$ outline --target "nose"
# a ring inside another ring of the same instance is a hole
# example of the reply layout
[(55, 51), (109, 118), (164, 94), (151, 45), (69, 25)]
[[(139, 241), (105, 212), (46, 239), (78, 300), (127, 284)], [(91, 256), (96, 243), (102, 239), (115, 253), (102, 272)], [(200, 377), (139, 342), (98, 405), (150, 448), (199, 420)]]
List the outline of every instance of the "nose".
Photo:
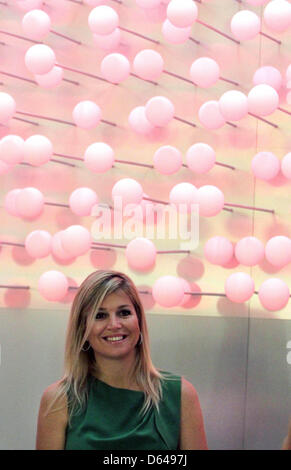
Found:
[(122, 327), (122, 323), (120, 318), (117, 316), (113, 314), (113, 315), (109, 317), (108, 326), (108, 328), (113, 329)]

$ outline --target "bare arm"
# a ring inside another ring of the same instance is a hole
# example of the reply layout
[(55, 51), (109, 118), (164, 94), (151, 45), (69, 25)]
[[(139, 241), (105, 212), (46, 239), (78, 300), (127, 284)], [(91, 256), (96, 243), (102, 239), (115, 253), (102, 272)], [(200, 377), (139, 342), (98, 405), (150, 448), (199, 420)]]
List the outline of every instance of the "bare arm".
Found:
[(291, 419), (290, 417), (289, 423), (288, 434), (285, 438), (282, 445), (282, 449), (280, 450), (291, 450)]
[(208, 450), (203, 418), (198, 395), (193, 385), (182, 377), (181, 404), (181, 417), (180, 440), (179, 448), (182, 450)]
[(47, 388), (44, 392), (41, 399), (38, 417), (36, 444), (36, 450), (63, 450), (65, 445), (65, 435), (68, 418), (67, 413), (67, 402), (59, 400), (53, 405), (53, 409), (63, 407), (60, 411), (53, 412), (45, 415), (48, 406), (54, 397), (55, 391), (57, 387), (57, 383), (54, 383)]

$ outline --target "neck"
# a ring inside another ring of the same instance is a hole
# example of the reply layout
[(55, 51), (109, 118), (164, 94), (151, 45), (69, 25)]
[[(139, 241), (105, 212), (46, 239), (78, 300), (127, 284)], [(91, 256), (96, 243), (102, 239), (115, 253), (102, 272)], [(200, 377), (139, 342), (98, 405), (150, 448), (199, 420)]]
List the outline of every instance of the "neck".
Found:
[(127, 388), (133, 385), (136, 385), (135, 379), (132, 377), (135, 363), (136, 359), (136, 354), (129, 356), (127, 356), (124, 358), (115, 359), (97, 356), (97, 358), (95, 354), (95, 368), (93, 374), (95, 376), (102, 381), (106, 382), (110, 385), (123, 388)]

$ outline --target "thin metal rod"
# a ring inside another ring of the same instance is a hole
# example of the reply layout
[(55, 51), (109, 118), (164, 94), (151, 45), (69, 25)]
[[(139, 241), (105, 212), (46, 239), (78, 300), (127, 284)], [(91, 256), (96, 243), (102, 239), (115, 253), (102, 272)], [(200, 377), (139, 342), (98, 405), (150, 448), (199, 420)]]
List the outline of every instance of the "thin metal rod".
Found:
[(154, 85), (158, 85), (158, 83), (150, 80), (144, 79), (133, 73), (130, 73), (130, 75), (136, 78), (152, 84)]
[(80, 45), (82, 44), (82, 42), (69, 37), (53, 30), (50, 30), (50, 32), (56, 35), (68, 40), (77, 44)]
[(123, 245), (113, 244), (102, 242), (92, 242), (93, 244), (94, 246), (94, 244), (99, 245), (109, 246), (111, 247), (126, 248), (127, 246), (128, 245)]
[(31, 42), (35, 44), (42, 44), (41, 42), (30, 39), (23, 36), (22, 36), (12, 33), (6, 31), (0, 30), (0, 33), (4, 34), (21, 39), (26, 41)]
[(240, 86), (241, 85), (237, 82), (223, 77), (219, 77), (220, 80), (230, 83), (236, 86)]
[(190, 292), (184, 292), (184, 294), (200, 296), (202, 295), (213, 296), (226, 296), (226, 294), (219, 293), (215, 293), (201, 292), (196, 293)]
[(160, 44), (160, 41), (155, 40), (141, 34), (137, 33), (136, 32), (123, 27), (119, 26), (119, 29), (126, 32), (137, 36), (144, 39), (152, 42), (156, 44)]
[(268, 34), (262, 32), (258, 33), (265, 37), (275, 42), (280, 45), (283, 43), (279, 40), (268, 35)]
[(34, 117), (51, 121), (53, 121), (70, 125), (75, 127), (77, 125), (74, 123), (62, 120), (55, 118), (48, 117), (46, 116), (38, 115), (21, 111), (16, 111), (16, 113), (28, 116)]
[(249, 115), (258, 119), (270, 125), (275, 128), (278, 128), (279, 126), (263, 118), (252, 113), (248, 112)]
[(10, 242), (0, 241), (0, 245), (7, 245), (16, 246), (25, 247), (25, 245), (20, 243), (12, 242)]
[(241, 43), (230, 36), (221, 31), (217, 29), (212, 26), (205, 23), (200, 20), (196, 20), (196, 22), (208, 28), (225, 37), (238, 44), (240, 44)]
[(65, 70), (71, 71), (88, 77), (103, 81), (107, 83), (111, 83), (110, 82), (102, 77), (86, 72), (82, 71), (81, 70), (66, 66), (58, 63), (56, 65)]
[(61, 154), (57, 153), (53, 153), (53, 155), (66, 158), (72, 159), (80, 161), (83, 161), (83, 159), (79, 157), (77, 157)]
[(164, 70), (163, 69), (163, 73), (167, 74), (168, 75), (172, 76), (178, 79), (182, 80), (191, 84), (192, 85), (194, 85), (193, 81), (189, 79), (187, 79), (181, 76), (171, 72)]
[(280, 107), (276, 108), (282, 112), (287, 113), (285, 114), (291, 115), (291, 112), (284, 109)]
[(0, 288), (4, 288), (19, 289), (30, 289), (30, 286), (24, 286), (8, 285), (0, 285)]
[(225, 203), (225, 205), (232, 207), (242, 208), (247, 209), (261, 211), (271, 213), (273, 213), (274, 215), (275, 211), (273, 210), (267, 209), (255, 207), (253, 206), (249, 206), (238, 204), (229, 203)]
[(70, 206), (66, 204), (59, 203), (49, 202), (44, 202), (45, 205), (56, 206), (70, 208)]
[(193, 127), (197, 127), (195, 124), (180, 118), (176, 116), (175, 115), (173, 119), (174, 119), (189, 125)]
[(29, 82), (33, 84), (37, 85), (37, 82), (31, 79), (30, 79), (17, 75), (0, 70), (0, 74), (4, 74), (4, 75), (19, 79), (25, 81)]
[(141, 163), (128, 161), (120, 160), (115, 160), (115, 162), (127, 164), (139, 166), (146, 167), (153, 169), (154, 167), (153, 165)]
[(32, 122), (32, 121), (16, 117), (11, 118), (13, 119), (24, 122), (37, 126), (39, 126), (39, 123)]
[(178, 253), (185, 253), (189, 254), (190, 252), (190, 250), (170, 250), (168, 251), (156, 251), (157, 254), (163, 254)]
[(230, 168), (228, 169), (236, 170), (236, 167), (235, 167), (231, 165), (226, 164), (219, 162), (215, 162), (215, 164), (220, 166)]

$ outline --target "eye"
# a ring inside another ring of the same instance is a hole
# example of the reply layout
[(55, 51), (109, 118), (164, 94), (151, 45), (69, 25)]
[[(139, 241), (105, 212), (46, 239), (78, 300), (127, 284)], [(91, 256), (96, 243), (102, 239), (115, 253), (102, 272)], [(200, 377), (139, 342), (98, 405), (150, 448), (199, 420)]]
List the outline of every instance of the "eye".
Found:
[(105, 313), (99, 312), (95, 315), (95, 319), (99, 319), (104, 318), (102, 317), (106, 314)]
[(131, 315), (131, 311), (127, 309), (123, 309), (119, 312), (123, 315), (121, 316), (126, 316)]

